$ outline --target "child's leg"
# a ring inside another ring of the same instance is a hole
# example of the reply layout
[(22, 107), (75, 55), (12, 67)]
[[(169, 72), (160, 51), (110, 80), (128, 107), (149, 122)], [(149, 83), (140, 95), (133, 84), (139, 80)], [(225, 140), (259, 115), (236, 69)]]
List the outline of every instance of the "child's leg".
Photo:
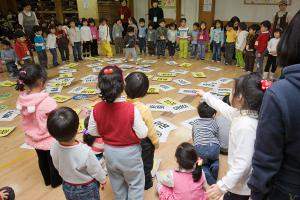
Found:
[(209, 164), (205, 164), (202, 166), (203, 172), (204, 170), (206, 180), (209, 185), (212, 185), (216, 183), (216, 179), (212, 176), (210, 169), (210, 165)]
[(104, 43), (102, 40), (101, 44), (100, 48), (101, 46), (101, 52), (103, 56), (106, 56), (105, 41)]
[(183, 53), (184, 49), (184, 42), (181, 38), (181, 40), (179, 40), (179, 50), (180, 58), (183, 58), (184, 56), (184, 51)]
[(132, 47), (131, 54), (133, 58), (134, 62), (137, 62), (137, 57), (138, 59), (136, 50), (137, 49), (133, 48)]
[(240, 195), (229, 192), (228, 192), (224, 195), (223, 200), (249, 200), (249, 197), (251, 196)]
[(157, 56), (160, 56), (161, 54), (161, 41), (159, 41), (161, 40), (157, 41)]
[(275, 73), (277, 68), (277, 56), (272, 56), (272, 66), (271, 73)]
[(146, 138), (141, 141), (142, 153), (142, 157), (144, 166), (145, 182), (145, 191), (153, 186), (151, 171), (153, 167), (154, 159), (154, 153), (155, 149), (149, 138)]
[(42, 51), (43, 57), (43, 66), (44, 68), (48, 68), (47, 63), (48, 65), (48, 59), (47, 54), (45, 50)]
[(52, 62), (53, 66), (56, 66), (57, 64), (57, 58), (56, 49), (49, 49), (50, 52), (52, 56)]
[(130, 49), (131, 48), (126, 48), (125, 51), (125, 55), (126, 61), (129, 61)]
[(61, 57), (62, 61), (66, 61), (66, 59), (64, 53), (64, 49), (63, 45), (59, 44), (58, 47)]
[(89, 41), (87, 41), (87, 57), (90, 57), (91, 53), (91, 42)]
[(78, 62), (78, 49), (76, 44), (75, 42), (73, 47), (72, 45), (73, 52), (74, 62)]
[(78, 53), (78, 59), (81, 60), (82, 60), (82, 55), (81, 46), (81, 42), (77, 42), (76, 44), (76, 48)]
[(65, 54), (66, 57), (66, 60), (69, 61), (70, 57), (69, 49), (69, 45), (67, 44), (64, 45), (65, 51), (66, 56)]
[(201, 51), (200, 55), (200, 59), (205, 60), (206, 50), (206, 45), (205, 44), (201, 44), (200, 47), (200, 51)]
[(162, 47), (161, 52), (163, 57), (165, 57), (166, 43), (165, 39), (164, 41), (163, 39), (161, 46), (162, 44), (161, 49)]
[(106, 54), (108, 57), (112, 57), (113, 56), (112, 49), (110, 43), (111, 42), (105, 42), (104, 47), (105, 45)]
[(143, 50), (145, 54), (146, 52), (146, 47), (147, 41), (146, 43), (146, 38), (143, 38)]
[(43, 177), (45, 185), (47, 186), (51, 184), (50, 169), (48, 161), (48, 158), (47, 151), (35, 149), (38, 157), (38, 161), (39, 167)]
[(183, 51), (183, 57), (186, 58), (187, 58), (188, 54), (188, 40), (184, 40)]
[(216, 45), (216, 57), (217, 61), (219, 61), (220, 63), (221, 59), (221, 44), (219, 43), (217, 44)]
[(255, 60), (255, 56), (254, 52), (250, 52), (249, 57), (249, 66), (248, 71), (253, 72), (254, 68)]
[(214, 42), (212, 42), (212, 61), (216, 61), (217, 57), (217, 44)]
[(256, 53), (256, 57), (257, 67), (257, 71), (261, 76), (263, 73), (263, 62), (264, 54), (260, 54)]

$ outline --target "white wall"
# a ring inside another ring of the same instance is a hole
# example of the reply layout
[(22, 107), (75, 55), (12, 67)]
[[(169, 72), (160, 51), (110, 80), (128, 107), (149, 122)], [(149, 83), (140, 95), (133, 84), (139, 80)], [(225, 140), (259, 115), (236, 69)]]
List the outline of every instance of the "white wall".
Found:
[[(233, 16), (237, 16), (242, 20), (240, 21), (249, 22), (260, 22), (264, 20), (272, 20), (274, 13), (278, 10), (278, 6), (276, 5), (246, 5), (244, 4), (244, 0), (216, 0), (215, 17), (215, 19), (219, 19), (225, 21), (229, 21)], [(292, 16), (300, 9), (300, 0), (292, 0), (292, 5), (287, 7), (290, 12), (291, 12)]]
[(134, 0), (134, 16), (137, 21), (141, 18), (145, 18), (145, 19), (148, 24), (148, 0)]

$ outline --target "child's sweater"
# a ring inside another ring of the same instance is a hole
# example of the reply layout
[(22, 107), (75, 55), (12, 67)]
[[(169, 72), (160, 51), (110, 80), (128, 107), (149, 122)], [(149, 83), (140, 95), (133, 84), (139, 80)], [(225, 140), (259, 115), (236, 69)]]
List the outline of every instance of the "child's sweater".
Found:
[(56, 47), (56, 35), (52, 33), (49, 33), (47, 37), (46, 43), (46, 47), (49, 49), (55, 49)]
[(218, 138), (219, 128), (215, 120), (211, 118), (201, 118), (199, 119), (198, 119), (194, 122), (192, 130), (192, 137), (194, 145), (194, 146), (201, 145), (207, 145), (211, 143), (217, 144), (219, 145), (220, 144)]
[(156, 40), (156, 30), (155, 29), (149, 30), (151, 29), (148, 29), (147, 34), (147, 41), (150, 42), (155, 42)]
[(221, 43), (222, 46), (224, 42), (224, 31), (220, 28), (214, 28), (216, 29), (211, 29), (210, 38), (210, 43), (213, 42), (217, 43)]
[(6, 50), (2, 50), (1, 53), (0, 59), (3, 61), (5, 61), (6, 63), (10, 62), (8, 63), (15, 62), (17, 59), (16, 54), (14, 49), (10, 48)]
[(138, 33), (139, 37), (140, 38), (146, 38), (147, 33), (147, 29), (144, 25), (144, 27), (140, 27), (138, 28), (139, 34)]
[(135, 48), (136, 42), (136, 38), (137, 37), (133, 36), (126, 35), (124, 38), (124, 48)]
[(269, 37), (269, 33), (267, 30), (266, 32), (262, 32), (258, 37), (255, 43), (255, 48), (258, 53), (263, 54), (267, 48)]
[(254, 49), (256, 40), (257, 40), (257, 36), (255, 33), (254, 35), (248, 34), (246, 44), (246, 51), (252, 51), (256, 50)]
[(86, 26), (82, 26), (80, 30), (81, 34), (81, 40), (84, 42), (92, 41), (93, 38), (92, 37), (91, 31), (90, 27)]
[(26, 60), (31, 58), (30, 55), (30, 53), (27, 46), (26, 42), (20, 42), (16, 41), (15, 46), (15, 51), (19, 61), (21, 61)]
[(168, 29), (165, 27), (158, 27), (156, 31), (156, 40), (159, 41), (167, 40), (168, 34), (167, 36)]
[(277, 47), (280, 40), (280, 38), (272, 38), (268, 43), (267, 49), (268, 49), (269, 54), (273, 56), (277, 56)]
[(124, 29), (122, 25), (119, 25), (115, 23), (113, 26), (112, 36), (115, 41), (115, 38), (119, 38), (122, 37), (122, 32), (123, 34)]
[(37, 52), (41, 52), (41, 51), (45, 50), (45, 42), (43, 36), (39, 35), (35, 35), (34, 39), (35, 49)]
[(232, 30), (228, 30), (226, 33), (226, 42), (229, 43), (235, 43), (237, 38), (237, 34), (235, 30), (233, 28)]
[(249, 33), (246, 31), (240, 31), (242, 32), (238, 32), (237, 36), (236, 47), (237, 50), (244, 51), (246, 46), (247, 38), (247, 37)]
[(71, 45), (74, 45), (74, 42), (81, 42), (81, 36), (80, 31), (78, 27), (74, 27), (76, 28), (70, 28), (68, 32), (68, 33), (70, 40)]
[(182, 39), (186, 39), (190, 40), (190, 35), (189, 28), (187, 27), (179, 27), (178, 30), (177, 36), (178, 40)]
[(99, 38), (99, 33), (96, 26), (90, 26), (90, 29), (93, 41), (94, 40), (98, 40)]
[(102, 23), (99, 27), (99, 39), (102, 41), (107, 40), (105, 41), (110, 42), (111, 40), (110, 35), (109, 26), (105, 24), (106, 25), (102, 25)]
[(209, 35), (207, 30), (200, 30), (198, 36), (198, 44), (201, 44), (209, 42)]
[(57, 105), (54, 99), (49, 96), (49, 94), (41, 92), (42, 93), (29, 94), (22, 92), (19, 96), (17, 103), (17, 108), (21, 113), (22, 119), (21, 123), (25, 134), (25, 143), (37, 149), (45, 150), (49, 150), (54, 141), (54, 139), (48, 132), (47, 126), (47, 122), (48, 114), (53, 110), (57, 108)]
[(199, 31), (192, 31), (191, 38), (191, 44), (198, 44), (198, 37)]
[(170, 41), (172, 43), (176, 43), (177, 35), (177, 30), (174, 30), (168, 29), (167, 36), (168, 34), (168, 41)]
[(57, 40), (57, 44), (60, 45), (68, 45), (69, 39), (68, 41), (68, 36), (65, 31), (66, 30), (57, 30), (56, 32)]

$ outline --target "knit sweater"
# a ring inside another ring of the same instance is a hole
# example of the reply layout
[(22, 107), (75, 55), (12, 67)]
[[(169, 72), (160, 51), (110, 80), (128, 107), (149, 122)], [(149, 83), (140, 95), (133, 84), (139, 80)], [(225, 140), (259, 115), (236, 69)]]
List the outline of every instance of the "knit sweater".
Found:
[(198, 119), (194, 122), (192, 130), (192, 135), (194, 146), (201, 145), (207, 145), (211, 143), (217, 144), (219, 145), (220, 144), (218, 138), (219, 128), (215, 120), (211, 118), (202, 118)]
[(209, 42), (209, 35), (207, 30), (202, 30), (204, 31), (199, 31), (198, 36), (198, 44), (201, 44)]
[(122, 34), (124, 30), (123, 26), (121, 25), (119, 25), (115, 23), (113, 26), (112, 36), (115, 41), (116, 38), (120, 38), (121, 37), (122, 39)]
[(168, 34), (168, 41), (173, 42), (171, 43), (176, 43), (177, 35), (177, 30), (174, 30), (168, 29), (167, 36)]
[(83, 42), (92, 41), (93, 37), (92, 36), (90, 27), (86, 26), (82, 26), (80, 30), (81, 35), (81, 39)]
[(99, 33), (96, 26), (90, 26), (90, 29), (93, 41), (94, 40), (98, 40), (99, 38)]
[(256, 40), (258, 36), (256, 34), (252, 35), (253, 34), (248, 34), (246, 41), (246, 51), (252, 51), (256, 50), (254, 49)]
[(26, 42), (22, 42), (16, 41), (15, 47), (15, 51), (19, 61), (23, 61), (24, 60), (32, 58), (30, 57), (30, 53), (28, 49), (27, 44)]
[(11, 62), (15, 62), (17, 58), (16, 55), (15, 50), (11, 48), (4, 50), (2, 50), (0, 55), (1, 55), (0, 59), (3, 61), (7, 62), (5, 63)]
[(146, 38), (147, 33), (147, 29), (144, 25), (144, 27), (139, 26), (138, 29), (139, 32), (138, 37), (141, 38)]
[(49, 34), (48, 34), (46, 42), (46, 47), (49, 49), (55, 49), (56, 47), (56, 35), (52, 33), (51, 33)]
[(179, 27), (178, 30), (177, 38), (180, 40), (181, 39), (186, 39), (190, 40), (190, 35), (189, 28), (187, 27)]
[(246, 31), (242, 31), (238, 32), (237, 36), (236, 45), (236, 49), (242, 51), (244, 51), (246, 46), (247, 38), (247, 37), (249, 33)]
[(269, 37), (269, 33), (268, 31), (266, 32), (262, 32), (258, 37), (255, 43), (255, 48), (258, 53), (262, 54), (266, 51), (268, 43)]
[(109, 26), (105, 24), (106, 25), (102, 25), (102, 23), (99, 27), (99, 38), (101, 41), (105, 41), (109, 42), (111, 41), (110, 34)]
[(41, 51), (45, 50), (46, 46), (45, 48), (45, 42), (43, 36), (39, 35), (36, 35), (34, 38), (35, 49), (37, 52), (41, 52)]
[(149, 30), (151, 29), (148, 29), (147, 36), (147, 41), (151, 42), (155, 42), (156, 40), (156, 30), (155, 29)]
[(71, 45), (74, 46), (74, 42), (81, 42), (81, 36), (80, 31), (78, 27), (74, 27), (76, 28), (70, 28), (68, 32), (68, 33), (70, 40)]
[(156, 37), (157, 35), (156, 40), (167, 40), (168, 34), (167, 36), (168, 29), (165, 27), (158, 27), (156, 31)]
[(210, 43), (212, 42), (221, 43), (222, 46), (224, 42), (224, 31), (220, 28), (214, 28), (216, 29), (211, 29), (210, 36)]

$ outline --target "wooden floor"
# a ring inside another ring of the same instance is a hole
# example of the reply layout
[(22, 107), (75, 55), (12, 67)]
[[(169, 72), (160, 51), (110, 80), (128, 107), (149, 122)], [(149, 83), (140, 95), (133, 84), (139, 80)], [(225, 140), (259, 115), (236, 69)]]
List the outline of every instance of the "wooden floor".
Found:
[[(38, 168), (37, 157), (34, 150), (22, 149), (20, 147), (24, 142), (24, 135), (20, 126), (20, 116), (11, 122), (0, 122), (0, 126), (17, 126), (16, 130), (8, 136), (0, 138), (0, 149), (1, 153), (0, 164), (0, 187), (5, 186), (10, 186), (14, 188), (18, 200), (56, 200), (65, 199), (61, 187), (54, 189), (45, 186), (43, 182), (42, 177)], [(181, 94), (177, 94), (178, 88), (197, 88), (197, 84), (203, 81), (215, 80), (222, 77), (226, 77), (230, 78), (237, 77), (244, 72), (240, 69), (233, 66), (225, 66), (221, 64), (212, 63), (209, 61), (199, 61), (186, 59), (188, 60), (175, 60), (179, 63), (186, 62), (192, 63), (192, 67), (182, 68), (191, 72), (205, 72), (207, 78), (201, 79), (193, 78), (191, 73), (184, 75), (179, 75), (175, 78), (183, 78), (193, 83), (192, 85), (184, 86), (180, 86), (173, 82), (163, 82), (176, 88), (176, 90), (149, 95), (141, 100), (145, 103), (156, 103), (156, 100), (165, 97), (170, 97), (183, 103), (189, 103), (196, 107), (200, 99), (197, 97), (186, 96)], [(168, 113), (153, 112), (154, 118), (161, 117), (175, 124), (178, 128), (170, 134), (166, 143), (161, 143), (160, 148), (156, 151), (155, 156), (162, 159), (160, 169), (171, 169), (176, 167), (174, 156), (175, 150), (178, 144), (185, 141), (191, 141), (191, 130), (181, 125), (181, 122), (197, 116), (196, 110), (182, 113), (176, 115)], [(79, 85), (83, 85), (79, 78), (91, 74), (93, 74), (91, 68), (86, 67), (86, 64), (97, 62), (95, 61), (83, 61), (75, 68), (79, 71), (75, 74), (75, 79), (71, 85), (63, 89), (62, 94), (68, 95), (67, 92), (74, 87)], [(8, 109), (14, 109), (16, 100), (18, 94), (13, 87), (0, 87), (0, 93), (9, 92), (14, 95), (6, 100), (0, 100), (0, 104), (8, 105)], [(149, 73), (154, 75), (160, 72), (168, 72), (173, 69), (179, 69), (179, 67), (175, 67), (165, 64), (166, 59), (160, 59), (158, 62), (152, 65), (153, 72)], [(79, 101), (70, 100), (58, 106), (68, 106), (74, 108), (79, 107), (83, 107), (91, 102), (87, 100)], [(107, 184), (105, 190), (101, 192), (101, 199), (109, 200), (114, 198), (109, 184)], [(145, 192), (145, 199), (150, 200), (158, 199), (155, 189), (153, 188)], [(221, 156), (220, 177), (222, 177), (227, 170), (226, 157)], [(202, 69), (207, 66), (215, 66), (220, 67), (224, 70), (217, 72)], [(58, 68), (53, 68), (49, 70), (49, 79), (54, 78), (58, 73)], [(0, 76), (1, 81), (8, 80), (7, 73), (2, 73)], [(162, 82), (151, 81), (151, 84), (156, 85)], [(90, 87), (96, 87), (92, 84), (85, 84)], [(225, 87), (231, 87), (232, 83), (228, 85), (222, 85)], [(153, 59), (156, 57), (145, 57), (148, 59)], [(132, 71), (128, 70), (125, 74)]]

